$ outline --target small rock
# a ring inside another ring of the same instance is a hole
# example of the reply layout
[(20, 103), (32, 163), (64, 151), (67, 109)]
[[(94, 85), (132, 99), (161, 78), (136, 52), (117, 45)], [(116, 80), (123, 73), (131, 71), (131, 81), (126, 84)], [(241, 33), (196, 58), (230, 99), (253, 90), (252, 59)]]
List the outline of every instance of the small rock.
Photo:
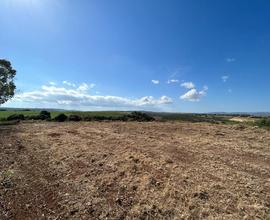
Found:
[(173, 163), (173, 160), (169, 158), (164, 161), (167, 163), (171, 163), (169, 164)]
[(79, 209), (75, 208), (70, 211), (70, 215), (75, 215), (78, 211), (79, 213)]
[(201, 193), (196, 193), (195, 192), (194, 197), (197, 197), (202, 200), (208, 200), (209, 198), (209, 196), (207, 192), (199, 192)]

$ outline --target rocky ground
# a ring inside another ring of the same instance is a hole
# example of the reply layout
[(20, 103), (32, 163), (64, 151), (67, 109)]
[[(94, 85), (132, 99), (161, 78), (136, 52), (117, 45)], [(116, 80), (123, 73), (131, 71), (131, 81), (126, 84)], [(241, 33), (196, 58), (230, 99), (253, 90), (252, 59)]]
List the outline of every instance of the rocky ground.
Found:
[(218, 125), (203, 123), (160, 122), (141, 123), (137, 122), (99, 122), (57, 123), (49, 122), (47, 123), (24, 123), (13, 126), (0, 126), (0, 219), (144, 219), (270, 219), (270, 132), (263, 129), (238, 125)]

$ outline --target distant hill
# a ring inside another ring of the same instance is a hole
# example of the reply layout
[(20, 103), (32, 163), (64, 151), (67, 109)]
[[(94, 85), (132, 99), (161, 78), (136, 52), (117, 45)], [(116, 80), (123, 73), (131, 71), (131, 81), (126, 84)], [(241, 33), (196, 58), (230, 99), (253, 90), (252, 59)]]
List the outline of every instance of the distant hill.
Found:
[(70, 111), (68, 110), (61, 109), (49, 108), (14, 108), (4, 107), (0, 107), (0, 111), (40, 111), (44, 110), (49, 111), (55, 111), (59, 112), (57, 111), (61, 112)]
[(243, 115), (254, 116), (265, 117), (270, 116), (270, 112), (211, 112), (207, 114), (227, 115)]

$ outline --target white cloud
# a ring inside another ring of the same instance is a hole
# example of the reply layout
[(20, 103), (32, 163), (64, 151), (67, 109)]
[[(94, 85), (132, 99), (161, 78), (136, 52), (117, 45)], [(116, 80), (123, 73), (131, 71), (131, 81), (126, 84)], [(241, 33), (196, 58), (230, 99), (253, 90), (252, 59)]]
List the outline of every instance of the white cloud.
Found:
[(179, 83), (179, 80), (175, 79), (171, 79), (167, 81), (168, 84), (175, 83)]
[(235, 62), (237, 60), (234, 58), (226, 58), (226, 61), (230, 63), (231, 62)]
[(152, 80), (150, 81), (154, 84), (159, 84), (159, 80)]
[(77, 89), (79, 91), (83, 92), (88, 90), (89, 88), (89, 87), (86, 83), (82, 83), (82, 85), (81, 83)]
[(56, 83), (51, 81), (50, 83), (49, 81), (49, 85), (53, 85), (52, 86), (56, 85)]
[(71, 83), (67, 81), (63, 81), (62, 83), (69, 86), (74, 87), (75, 87), (77, 86), (73, 83)]
[(203, 86), (203, 90), (206, 91), (208, 90), (208, 86), (204, 85), (206, 86)]
[(96, 85), (97, 84), (91, 83), (89, 86), (90, 89), (94, 88)]
[(172, 98), (171, 98), (167, 96), (161, 96), (160, 101), (162, 104), (169, 104), (173, 103), (173, 102)]
[(191, 82), (185, 82), (181, 84), (181, 86), (186, 88), (189, 89), (194, 89), (195, 87), (195, 85)]
[(206, 90), (207, 92), (208, 88), (209, 87), (205, 86), (204, 85), (203, 90), (199, 91), (198, 92), (196, 88), (192, 88), (187, 92), (181, 96), (180, 95), (180, 99), (188, 101), (200, 101), (200, 97), (201, 98), (206, 95)]
[(134, 104), (131, 104), (136, 106), (149, 105), (156, 105), (167, 104), (171, 104), (173, 102), (171, 98), (166, 96), (162, 96), (158, 99), (156, 99), (152, 96), (146, 96), (139, 99), (135, 100), (129, 100)]
[(50, 85), (43, 85), (40, 90), (18, 94), (14, 97), (13, 101), (18, 102), (31, 102), (46, 103), (47, 105), (52, 104), (52, 105), (56, 104), (64, 106), (72, 106), (76, 107), (81, 106), (88, 107), (86, 106), (103, 107), (134, 107), (151, 106), (155, 107), (161, 105), (170, 104), (174, 101), (170, 97), (164, 96), (159, 98), (155, 98), (152, 96), (146, 96), (141, 98), (135, 99), (128, 98), (124, 97), (107, 95), (108, 96), (94, 95), (87, 94), (87, 90), (95, 85), (89, 86), (85, 83), (83, 83), (76, 88), (70, 88), (58, 87)]
[(227, 82), (228, 78), (229, 80), (229, 76), (225, 75), (220, 78), (222, 79), (224, 83)]

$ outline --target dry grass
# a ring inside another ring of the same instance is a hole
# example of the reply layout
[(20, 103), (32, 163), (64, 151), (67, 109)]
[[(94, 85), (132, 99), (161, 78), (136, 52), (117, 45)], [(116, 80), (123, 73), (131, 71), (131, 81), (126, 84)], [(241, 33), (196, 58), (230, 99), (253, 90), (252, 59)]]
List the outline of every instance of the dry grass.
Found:
[(240, 122), (255, 122), (256, 120), (256, 119), (248, 117), (234, 117), (228, 120), (231, 120), (229, 121)]
[(6, 188), (2, 183), (0, 191), (0, 219), (159, 219), (270, 219), (270, 132), (263, 129), (233, 125), (216, 125), (204, 123), (156, 122), (147, 123), (129, 122), (81, 122), (79, 123), (45, 123), (23, 124), (13, 128), (0, 128), (1, 138), (0, 142), (1, 172), (12, 170), (12, 187)]

